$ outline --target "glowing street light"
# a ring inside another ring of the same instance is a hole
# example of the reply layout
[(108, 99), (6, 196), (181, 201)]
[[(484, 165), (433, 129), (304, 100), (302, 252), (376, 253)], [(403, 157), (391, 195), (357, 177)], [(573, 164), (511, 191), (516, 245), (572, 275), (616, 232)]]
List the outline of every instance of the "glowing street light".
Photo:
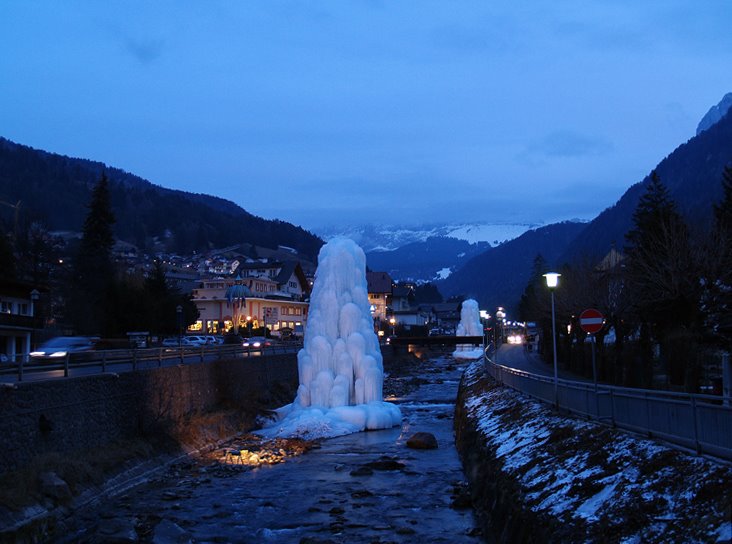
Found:
[(389, 319), (389, 323), (391, 324), (392, 328), (392, 336), (395, 336), (395, 329), (396, 319), (393, 317)]
[(554, 291), (558, 285), (558, 280), (561, 275), (560, 273), (550, 272), (543, 275), (545, 277), (547, 286), (551, 293), (552, 325), (553, 347), (554, 386), (554, 393), (555, 405), (558, 409), (558, 373), (557, 356), (556, 335), (555, 312)]

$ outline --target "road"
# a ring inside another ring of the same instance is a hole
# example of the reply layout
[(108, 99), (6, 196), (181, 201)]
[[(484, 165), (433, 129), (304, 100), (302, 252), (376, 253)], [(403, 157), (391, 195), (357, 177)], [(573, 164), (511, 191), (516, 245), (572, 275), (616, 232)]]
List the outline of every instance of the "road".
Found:
[[(553, 377), (553, 365), (542, 360), (536, 351), (527, 351), (523, 345), (503, 344), (499, 349), (497, 355), (494, 360), (497, 364), (540, 375), (545, 376)], [(564, 370), (560, 367), (558, 370), (558, 378), (577, 381), (592, 381), (586, 378)]]
[(242, 358), (291, 353), (296, 353), (301, 347), (296, 344), (291, 346), (276, 346), (262, 350), (245, 350), (237, 346), (210, 346), (203, 348), (187, 348), (180, 352), (176, 349), (156, 348), (136, 350), (109, 350), (102, 352), (93, 352), (94, 360), (80, 361), (70, 360), (67, 371), (64, 368), (64, 362), (32, 362), (23, 364), (22, 375), (17, 365), (4, 365), (0, 370), (0, 383), (33, 382), (106, 373), (120, 373), (181, 364), (191, 364), (209, 362), (225, 357)]

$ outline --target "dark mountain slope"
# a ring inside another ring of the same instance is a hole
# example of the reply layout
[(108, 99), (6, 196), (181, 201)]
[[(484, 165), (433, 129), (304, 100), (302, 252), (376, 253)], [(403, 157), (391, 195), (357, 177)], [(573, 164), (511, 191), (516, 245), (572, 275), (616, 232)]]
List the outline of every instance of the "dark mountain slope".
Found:
[(569, 245), (586, 226), (586, 223), (563, 222), (528, 231), (518, 238), (514, 239), (473, 258), (460, 269), (444, 281), (437, 284), (440, 290), (446, 297), (460, 294), (476, 299), (482, 308), (493, 309), (498, 306), (506, 307), (510, 315), (515, 316), (519, 299), (529, 280), (534, 260), (540, 253), (549, 264), (553, 264)]
[(250, 214), (232, 202), (216, 197), (163, 188), (130, 173), (89, 160), (72, 158), (34, 149), (0, 138), (0, 200), (13, 205), (20, 201), (22, 212), (34, 220), (40, 220), (51, 230), (80, 231), (87, 212), (86, 205), (92, 188), (99, 179), (102, 171), (109, 177), (113, 210), (117, 220), (114, 229), (117, 238), (134, 244), (141, 248), (151, 248), (156, 239), (169, 251), (188, 253), (245, 242), (275, 248), (280, 244), (292, 247), (314, 260), (323, 241), (301, 228), (279, 220), (266, 220)]
[(438, 272), (444, 269), (454, 270), (474, 256), (490, 249), (490, 244), (483, 242), (472, 244), (466, 241), (448, 237), (431, 237), (424, 241), (410, 243), (391, 251), (372, 251), (366, 253), (368, 267), (376, 271), (386, 271), (396, 280), (416, 280), (431, 281), (436, 279)]
[[(658, 164), (656, 171), (690, 225), (705, 228), (709, 225), (712, 215), (712, 204), (718, 201), (722, 196), (721, 183), (722, 172), (725, 166), (732, 163), (732, 115), (728, 114), (718, 122), (680, 146)], [(650, 177), (648, 175), (644, 180), (630, 187), (615, 205), (607, 209), (587, 225), (586, 229), (573, 241), (561, 257), (561, 261), (571, 261), (585, 256), (598, 258), (607, 253), (614, 241), (620, 249), (625, 245), (624, 235), (632, 227), (632, 215)]]

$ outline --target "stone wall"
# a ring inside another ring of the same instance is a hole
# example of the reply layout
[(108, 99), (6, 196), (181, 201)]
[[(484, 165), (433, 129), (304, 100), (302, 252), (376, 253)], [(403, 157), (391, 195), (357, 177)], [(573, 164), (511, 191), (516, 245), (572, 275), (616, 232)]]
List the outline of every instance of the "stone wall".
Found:
[(223, 360), (207, 363), (189, 364), (114, 374), (105, 374), (11, 385), (0, 387), (0, 445), (0, 473), (23, 466), (40, 454), (52, 452), (63, 453), (102, 447), (115, 440), (140, 436), (161, 426), (178, 423), (190, 415), (222, 407), (277, 407), (272, 403), (279, 400), (276, 392), (295, 392), (297, 384), (297, 359), (293, 354), (260, 358)]
[(486, 541), (490, 543), (538, 543), (557, 542), (553, 537), (557, 530), (550, 520), (540, 519), (530, 510), (525, 508), (520, 485), (502, 470), (502, 464), (497, 458), (495, 448), (488, 447), (484, 436), (478, 428), (478, 421), (470, 416), (466, 407), (466, 400), (472, 395), (463, 375), (458, 392), (455, 411), (454, 426), (457, 449), (460, 455), (464, 471), (470, 485), (474, 509), (481, 526)]

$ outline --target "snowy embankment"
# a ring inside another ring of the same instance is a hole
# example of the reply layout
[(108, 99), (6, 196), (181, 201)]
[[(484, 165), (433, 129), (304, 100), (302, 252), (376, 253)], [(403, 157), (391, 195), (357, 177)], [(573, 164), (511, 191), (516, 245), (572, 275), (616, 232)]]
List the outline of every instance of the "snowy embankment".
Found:
[(732, 467), (681, 452), (659, 443), (615, 430), (604, 425), (559, 415), (550, 407), (513, 390), (499, 385), (484, 376), (482, 362), (475, 362), (468, 367), (461, 382), (455, 420), (457, 444), (471, 487), (475, 506), (481, 513), (484, 533), (499, 542), (698, 542), (728, 542), (732, 537)]

